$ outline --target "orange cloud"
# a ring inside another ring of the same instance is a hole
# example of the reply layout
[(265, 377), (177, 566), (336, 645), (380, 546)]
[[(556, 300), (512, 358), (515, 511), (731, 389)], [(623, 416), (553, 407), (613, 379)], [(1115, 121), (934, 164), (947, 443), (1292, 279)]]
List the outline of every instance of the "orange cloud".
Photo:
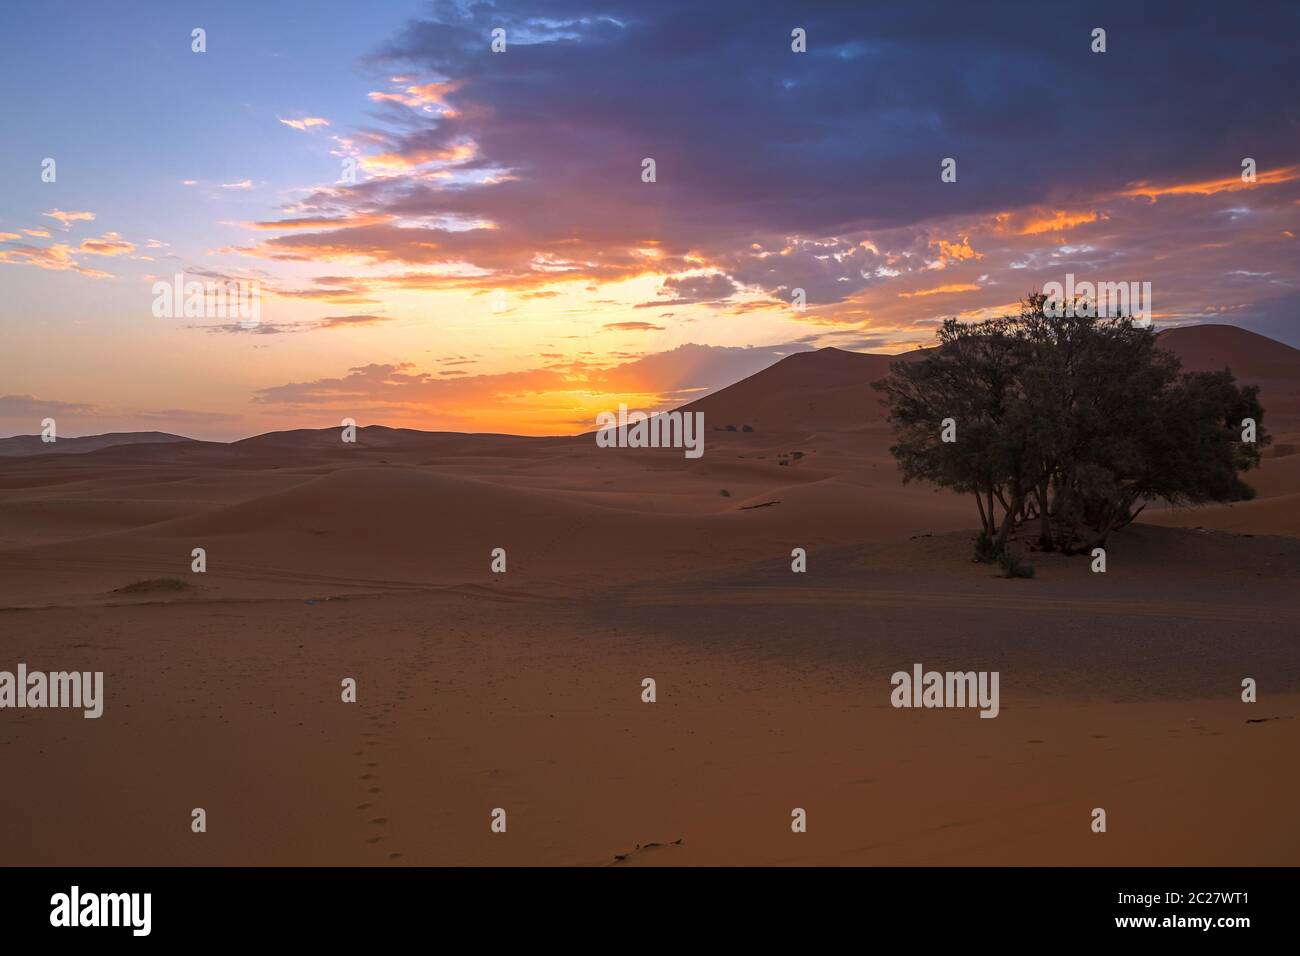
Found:
[(297, 229), (336, 229), (351, 226), (362, 226), (390, 222), (394, 217), (388, 215), (356, 214), (351, 216), (329, 217), (325, 216), (299, 217), (281, 220), (248, 222), (242, 224), (247, 228), (271, 231), (285, 231)]
[(82, 241), (78, 251), (91, 254), (105, 256), (113, 256), (127, 254), (135, 251), (136, 246), (132, 243), (121, 238), (117, 232), (110, 232), (98, 239), (89, 239)]
[(389, 152), (360, 158), (360, 166), (368, 172), (401, 172), (431, 163), (455, 164), (467, 162), (477, 156), (477, 146), (472, 142), (462, 142), (449, 147), (441, 148), (418, 149), (402, 153)]
[(372, 92), (367, 95), (371, 100), (377, 102), (395, 102), (413, 108), (438, 107), (444, 117), (453, 117), (457, 114), (446, 103), (446, 96), (458, 89), (460, 84), (456, 82), (432, 82), (427, 84), (406, 86), (402, 92)]
[(954, 243), (944, 240), (930, 241), (929, 246), (939, 246), (939, 257), (936, 263), (936, 268), (944, 268), (949, 262), (972, 261), (977, 261), (984, 258), (983, 254), (976, 251), (969, 245), (969, 236), (962, 236), (960, 242)]
[(1016, 234), (1024, 236), (1064, 231), (1086, 224), (1103, 220), (1105, 216), (1097, 211), (1073, 213), (1061, 210), (1053, 210), (1050, 214), (1044, 217), (1032, 219), (1024, 224), (1018, 229)]
[(65, 229), (70, 229), (72, 223), (78, 221), (92, 221), (96, 218), (94, 213), (85, 211), (70, 211), (66, 212), (56, 208), (42, 215), (55, 219), (63, 225)]
[(908, 298), (921, 297), (944, 294), (953, 294), (962, 292), (979, 291), (981, 286), (970, 283), (955, 283), (933, 288), (908, 292), (899, 292), (898, 296), (902, 298)]
[(1162, 196), (1183, 195), (1211, 195), (1221, 192), (1237, 191), (1260, 185), (1269, 185), (1289, 182), (1300, 179), (1300, 165), (1295, 165), (1257, 174), (1255, 183), (1243, 182), (1239, 174), (1221, 179), (1158, 186), (1145, 182), (1136, 183), (1128, 190), (1119, 194), (1125, 197), (1141, 197), (1155, 200)]
[(48, 247), (38, 247), (27, 245), (21, 245), (0, 250), (0, 262), (14, 264), (29, 265), (44, 269), (56, 271), (74, 271), (80, 274), (96, 278), (112, 278), (109, 273), (81, 266), (73, 258), (71, 248), (65, 244), (56, 244)]

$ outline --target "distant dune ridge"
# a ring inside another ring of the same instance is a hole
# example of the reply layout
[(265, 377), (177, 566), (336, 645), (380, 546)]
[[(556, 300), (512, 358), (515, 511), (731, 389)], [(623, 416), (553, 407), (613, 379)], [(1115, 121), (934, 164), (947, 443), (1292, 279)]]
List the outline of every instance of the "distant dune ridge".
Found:
[[(769, 431), (808, 432), (872, 429), (883, 421), (884, 411), (870, 384), (888, 375), (891, 363), (919, 358), (924, 349), (895, 355), (854, 352), (828, 347), (789, 355), (765, 369), (678, 408), (683, 412), (704, 412), (707, 432), (748, 426)], [(1228, 367), (1243, 383), (1260, 385), (1274, 436), (1288, 433), (1278, 425), (1300, 414), (1300, 350), (1237, 326), (1209, 324), (1174, 328), (1159, 333), (1159, 344), (1179, 357), (1186, 371), (1213, 371)], [(55, 443), (43, 443), (37, 434), (0, 439), (0, 456), (90, 452), (117, 445), (189, 442), (194, 439), (162, 432), (129, 432), (60, 439)], [(257, 435), (231, 444), (270, 447), (327, 447), (336, 444), (336, 429), (298, 429)], [(462, 433), (432, 432), (403, 428), (371, 427), (369, 445), (396, 445), (425, 436), (443, 438)], [(1291, 438), (1277, 439), (1284, 445)]]
[[(70, 553), (90, 550), (112, 588), (128, 583), (131, 554), (153, 578), (166, 573), (187, 541), (220, 540), (207, 582), (241, 567), (248, 582), (294, 575), (295, 564), (314, 564), (323, 581), (461, 582), (479, 579), (489, 549), (522, 538), (534, 543), (519, 554), (510, 580), (582, 581), (596, 561), (603, 575), (635, 577), (693, 562), (721, 566), (790, 550), (785, 544), (845, 545), (959, 531), (974, 526), (969, 502), (956, 495), (902, 482), (888, 449), (893, 438), (872, 385), (899, 357), (824, 349), (794, 355), (683, 408), (705, 414), (705, 455), (693, 462), (671, 449), (598, 449), (592, 435), (542, 438), (362, 427), (354, 444), (343, 443), (337, 429), (305, 429), (265, 434), (233, 443), (198, 442), (161, 432), (62, 439), (53, 447), (29, 436), (1, 443), (12, 450), (0, 475), (0, 564), (10, 563), (15, 584), (30, 571), (40, 589), (58, 588), (59, 578), (34, 570), (74, 563)], [(1192, 369), (1231, 367), (1242, 381), (1260, 384), (1273, 446), (1262, 468), (1245, 476), (1260, 495), (1255, 501), (1193, 509), (1147, 508), (1143, 522), (1300, 535), (1300, 488), (1293, 449), (1300, 436), (1300, 351), (1236, 327), (1211, 325), (1169, 330), (1160, 339)]]
[(72, 454), (89, 452), (112, 446), (138, 444), (168, 444), (190, 442), (194, 439), (163, 432), (151, 431), (111, 433), (71, 438), (59, 438), (53, 442), (44, 442), (40, 435), (23, 435), (0, 439), (0, 457), (8, 457), (43, 454)]

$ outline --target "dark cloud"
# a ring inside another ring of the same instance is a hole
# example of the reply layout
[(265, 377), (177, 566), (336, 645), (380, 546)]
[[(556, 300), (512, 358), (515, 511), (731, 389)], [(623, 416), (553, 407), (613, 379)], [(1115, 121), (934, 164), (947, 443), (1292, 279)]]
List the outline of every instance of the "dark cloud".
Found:
[(735, 281), (723, 274), (708, 274), (677, 277), (671, 276), (664, 280), (659, 291), (662, 298), (653, 302), (638, 303), (637, 308), (661, 308), (667, 305), (702, 304), (719, 304), (734, 295), (739, 288)]
[[(649, 274), (662, 276), (668, 302), (717, 304), (743, 286), (782, 306), (801, 288), (810, 306), (843, 303), (904, 276), (913, 304), (931, 269), (962, 266), (959, 235), (942, 233), (947, 223), (968, 222), (973, 241), (1006, 232), (1006, 253), (978, 270), (1054, 267), (1049, 248), (1059, 234), (1089, 229), (1111, 261), (1137, 262), (1142, 248), (1128, 241), (1102, 197), (1139, 215), (1149, 199), (1130, 194), (1135, 182), (1183, 183), (1232, 177), (1246, 155), (1272, 170), (1300, 162), (1293, 91), (1300, 79), (1300, 60), (1292, 52), (1300, 5), (1266, 2), (1230, 18), (1214, 2), (1155, 3), (1105, 2), (1067, 8), (1036, 2), (801, 6), (780, 2), (711, 3), (556, 0), (539, 16), (532, 1), (437, 2), (372, 57), (373, 65), (414, 78), (378, 95), (378, 124), (360, 135), (373, 176), (355, 186), (320, 189), (303, 200), (254, 250), (287, 261), (343, 256), (428, 269), (384, 278), (387, 288), (512, 288), (531, 295), (562, 278), (607, 281)], [(490, 32), (507, 29), (507, 53), (489, 52)], [(808, 53), (791, 53), (790, 31), (807, 30)], [(341, 287), (285, 295), (361, 295), (360, 287)], [(1106, 28), (1108, 52), (1091, 53), (1091, 30)], [(940, 161), (957, 159), (957, 182), (940, 182)], [(657, 182), (640, 181), (644, 157), (656, 160)]]
[(91, 404), (39, 399), (31, 395), (0, 395), (0, 418), (34, 418), (38, 420), (43, 417), (61, 414), (80, 415), (94, 412), (97, 406)]

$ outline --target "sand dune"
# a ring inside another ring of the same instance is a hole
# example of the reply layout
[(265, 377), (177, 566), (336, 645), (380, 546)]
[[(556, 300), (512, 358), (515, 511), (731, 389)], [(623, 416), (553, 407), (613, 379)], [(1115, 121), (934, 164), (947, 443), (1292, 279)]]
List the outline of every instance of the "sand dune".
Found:
[(132, 432), (128, 433), (110, 433), (83, 437), (59, 438), (53, 442), (46, 443), (40, 435), (24, 435), (0, 439), (0, 457), (46, 454), (78, 454), (114, 446), (140, 444), (164, 444), (190, 442), (192, 439), (177, 435), (160, 432)]
[[(1300, 604), (1300, 458), (1282, 440), (1251, 480), (1255, 501), (1173, 511), (1153, 507), (1108, 546), (1109, 571), (1093, 575), (1086, 559), (1031, 553), (1033, 581), (1009, 581), (969, 559), (976, 512), (968, 499), (900, 482), (872, 383), (893, 359), (828, 349), (797, 355), (686, 407), (706, 413), (706, 456), (688, 461), (676, 450), (598, 449), (591, 436), (542, 439), (366, 427), (346, 446), (335, 429), (270, 433), (234, 443), (143, 443), (9, 457), (0, 462), (0, 634), (12, 662), (105, 670), (109, 704), (98, 722), (67, 713), (6, 712), (0, 747), (14, 774), (0, 796), (0, 847), (17, 863), (542, 863), (632, 866), (692, 863), (1293, 863), (1300, 861), (1300, 830), (1282, 827), (1300, 793), (1290, 757), (1300, 743)], [(1300, 437), (1300, 367), (1286, 348), (1241, 330), (1213, 326), (1171, 330), (1161, 340), (1195, 369), (1223, 366), (1260, 385), (1274, 435)], [(893, 710), (888, 675), (914, 662), (1003, 673), (1002, 716)], [(1113, 833), (1094, 839), (1087, 815), (1098, 804), (1112, 809)], [(204, 805), (214, 826), (204, 839), (187, 832), (189, 808)], [(509, 837), (489, 833), (488, 811), (509, 808)], [(809, 809), (809, 833), (790, 834), (790, 808)], [(1260, 703), (1239, 701), (1243, 676), (1260, 680)], [(339, 702), (341, 677), (358, 679), (358, 704)], [(640, 702), (643, 677), (658, 680), (658, 702)], [(207, 573), (190, 572), (192, 548), (207, 550)], [(494, 547), (507, 549), (507, 574), (490, 569)], [(792, 549), (806, 550), (807, 573), (791, 572)], [(1272, 767), (1264, 790), (1237, 783)]]
[(765, 432), (808, 432), (816, 430), (855, 429), (884, 418), (878, 395), (870, 384), (886, 376), (897, 357), (850, 352), (833, 348), (824, 348), (813, 352), (797, 353), (744, 380), (682, 407), (684, 411), (704, 413), (706, 424), (714, 429), (731, 425), (740, 428), (746, 425)]

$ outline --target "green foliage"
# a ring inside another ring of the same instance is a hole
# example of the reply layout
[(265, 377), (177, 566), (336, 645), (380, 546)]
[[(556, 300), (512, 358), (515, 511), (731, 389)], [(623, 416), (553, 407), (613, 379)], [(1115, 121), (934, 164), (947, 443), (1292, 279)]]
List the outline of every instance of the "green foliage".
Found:
[[(1111, 532), (1130, 523), (1149, 501), (1161, 499), (1178, 504), (1241, 500), (1254, 495), (1238, 474), (1258, 465), (1262, 447), (1269, 443), (1256, 387), (1239, 387), (1230, 371), (1184, 374), (1176, 357), (1158, 347), (1155, 333), (1125, 318), (1050, 314), (1040, 294), (1025, 299), (1019, 315), (967, 324), (948, 319), (939, 332), (939, 344), (918, 360), (893, 363), (890, 376), (875, 385), (883, 394), (897, 441), (891, 449), (906, 481), (919, 480), (975, 496), (990, 554), (1002, 550), (1015, 527), (1035, 520), (1042, 548), (1077, 552), (1103, 545)], [(1254, 418), (1259, 428), (1255, 444), (1240, 441), (1243, 418)], [(957, 422), (957, 442), (941, 441), (941, 423), (947, 417)]]

